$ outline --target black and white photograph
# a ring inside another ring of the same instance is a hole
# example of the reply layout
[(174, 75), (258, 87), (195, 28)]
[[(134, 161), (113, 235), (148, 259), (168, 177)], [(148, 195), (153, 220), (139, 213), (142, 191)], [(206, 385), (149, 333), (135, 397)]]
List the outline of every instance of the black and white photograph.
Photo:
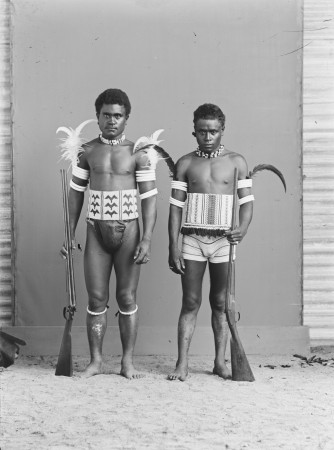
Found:
[(334, 450), (334, 2), (323, 0), (0, 0), (0, 450)]

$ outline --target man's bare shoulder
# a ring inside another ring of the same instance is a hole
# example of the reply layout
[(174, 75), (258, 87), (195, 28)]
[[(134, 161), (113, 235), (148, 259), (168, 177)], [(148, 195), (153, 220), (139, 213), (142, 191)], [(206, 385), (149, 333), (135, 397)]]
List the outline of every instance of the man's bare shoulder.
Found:
[(227, 149), (225, 149), (225, 152), (227, 155), (228, 156), (236, 162), (236, 163), (240, 161), (240, 162), (244, 162), (246, 161), (245, 157), (241, 154)]
[(187, 179), (187, 173), (190, 167), (195, 155), (195, 151), (190, 153), (182, 156), (177, 162), (175, 166), (176, 166), (175, 175), (175, 179), (182, 181)]
[[(149, 168), (150, 164), (150, 158), (148, 154), (147, 148), (143, 148), (143, 149), (136, 150), (134, 154), (133, 153), (137, 166), (144, 168)], [(132, 142), (132, 146), (134, 145)]]
[(189, 153), (185, 155), (184, 155), (180, 158), (179, 159), (176, 164), (179, 166), (186, 166), (190, 164), (193, 161), (195, 154), (194, 150), (193, 152)]
[(245, 158), (242, 154), (228, 150), (224, 149), (228, 152), (228, 156), (236, 167), (242, 172), (247, 171), (247, 162)]
[(129, 146), (133, 148), (134, 146), (134, 142), (131, 141), (127, 139), (126, 139), (119, 145), (125, 146)]
[(94, 139), (82, 145), (82, 148), (86, 154), (92, 152), (100, 143), (99, 137)]

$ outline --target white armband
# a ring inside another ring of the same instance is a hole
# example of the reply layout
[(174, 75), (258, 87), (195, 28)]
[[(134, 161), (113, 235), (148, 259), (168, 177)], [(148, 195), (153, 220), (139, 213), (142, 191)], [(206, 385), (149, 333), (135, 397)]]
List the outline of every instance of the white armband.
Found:
[(239, 204), (241, 207), (241, 205), (246, 203), (249, 202), (254, 201), (254, 195), (248, 195), (239, 199)]
[(139, 170), (135, 172), (136, 178), (136, 182), (153, 181), (157, 180), (156, 179), (156, 172), (154, 169), (151, 169), (147, 170)]
[(241, 179), (243, 180), (238, 180), (237, 188), (239, 189), (244, 188), (248, 188), (252, 187), (252, 179)]
[(77, 184), (72, 181), (74, 180), (71, 180), (70, 183), (70, 187), (75, 190), (79, 192), (84, 192), (87, 188), (87, 184), (86, 186), (82, 186)]
[(139, 194), (139, 198), (142, 200), (149, 197), (156, 195), (157, 195), (158, 191), (157, 188), (155, 188), (151, 190), (143, 193), (141, 194)]
[(75, 165), (76, 166), (72, 166), (72, 175), (83, 180), (88, 180), (90, 175), (90, 174), (89, 170), (83, 169)]
[(172, 197), (169, 198), (169, 203), (179, 207), (182, 208), (184, 207), (186, 202), (184, 201), (180, 201), (176, 199), (175, 199)]
[(172, 189), (176, 189), (181, 190), (187, 192), (187, 186), (188, 186), (186, 182), (179, 181), (175, 180), (172, 180), (171, 183), (171, 187)]

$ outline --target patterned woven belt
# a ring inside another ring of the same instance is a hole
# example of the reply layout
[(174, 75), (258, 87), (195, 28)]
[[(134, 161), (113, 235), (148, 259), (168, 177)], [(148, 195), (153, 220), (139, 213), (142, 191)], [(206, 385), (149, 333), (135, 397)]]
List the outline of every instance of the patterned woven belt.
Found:
[(224, 235), (224, 231), (230, 229), (231, 223), (233, 196), (231, 195), (193, 193), (189, 193), (187, 200), (187, 208), (185, 222), (182, 228), (182, 234), (190, 234), (194, 233), (203, 235), (207, 234)]
[(100, 191), (90, 190), (88, 204), (87, 217), (91, 219), (104, 220), (126, 220), (138, 218), (137, 199), (137, 189), (129, 189), (131, 190), (111, 191)]

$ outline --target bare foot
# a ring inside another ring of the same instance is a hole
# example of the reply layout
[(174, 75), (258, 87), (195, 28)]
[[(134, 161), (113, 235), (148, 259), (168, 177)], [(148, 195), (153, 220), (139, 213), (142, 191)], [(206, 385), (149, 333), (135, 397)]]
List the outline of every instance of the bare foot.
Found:
[(178, 365), (172, 373), (168, 375), (167, 379), (173, 381), (177, 380), (184, 381), (185, 381), (188, 375), (188, 368), (189, 367), (185, 366)]
[(122, 361), (121, 365), (122, 367), (121, 368), (120, 375), (121, 375), (128, 379), (136, 379), (143, 378), (145, 375), (135, 369), (132, 362), (128, 362)]
[(213, 374), (214, 374), (224, 379), (231, 379), (232, 375), (230, 370), (225, 363), (215, 363), (215, 365), (213, 369)]
[(102, 363), (100, 362), (93, 362), (89, 364), (83, 372), (79, 374), (79, 377), (82, 378), (88, 378), (93, 376), (98, 375), (102, 373)]

